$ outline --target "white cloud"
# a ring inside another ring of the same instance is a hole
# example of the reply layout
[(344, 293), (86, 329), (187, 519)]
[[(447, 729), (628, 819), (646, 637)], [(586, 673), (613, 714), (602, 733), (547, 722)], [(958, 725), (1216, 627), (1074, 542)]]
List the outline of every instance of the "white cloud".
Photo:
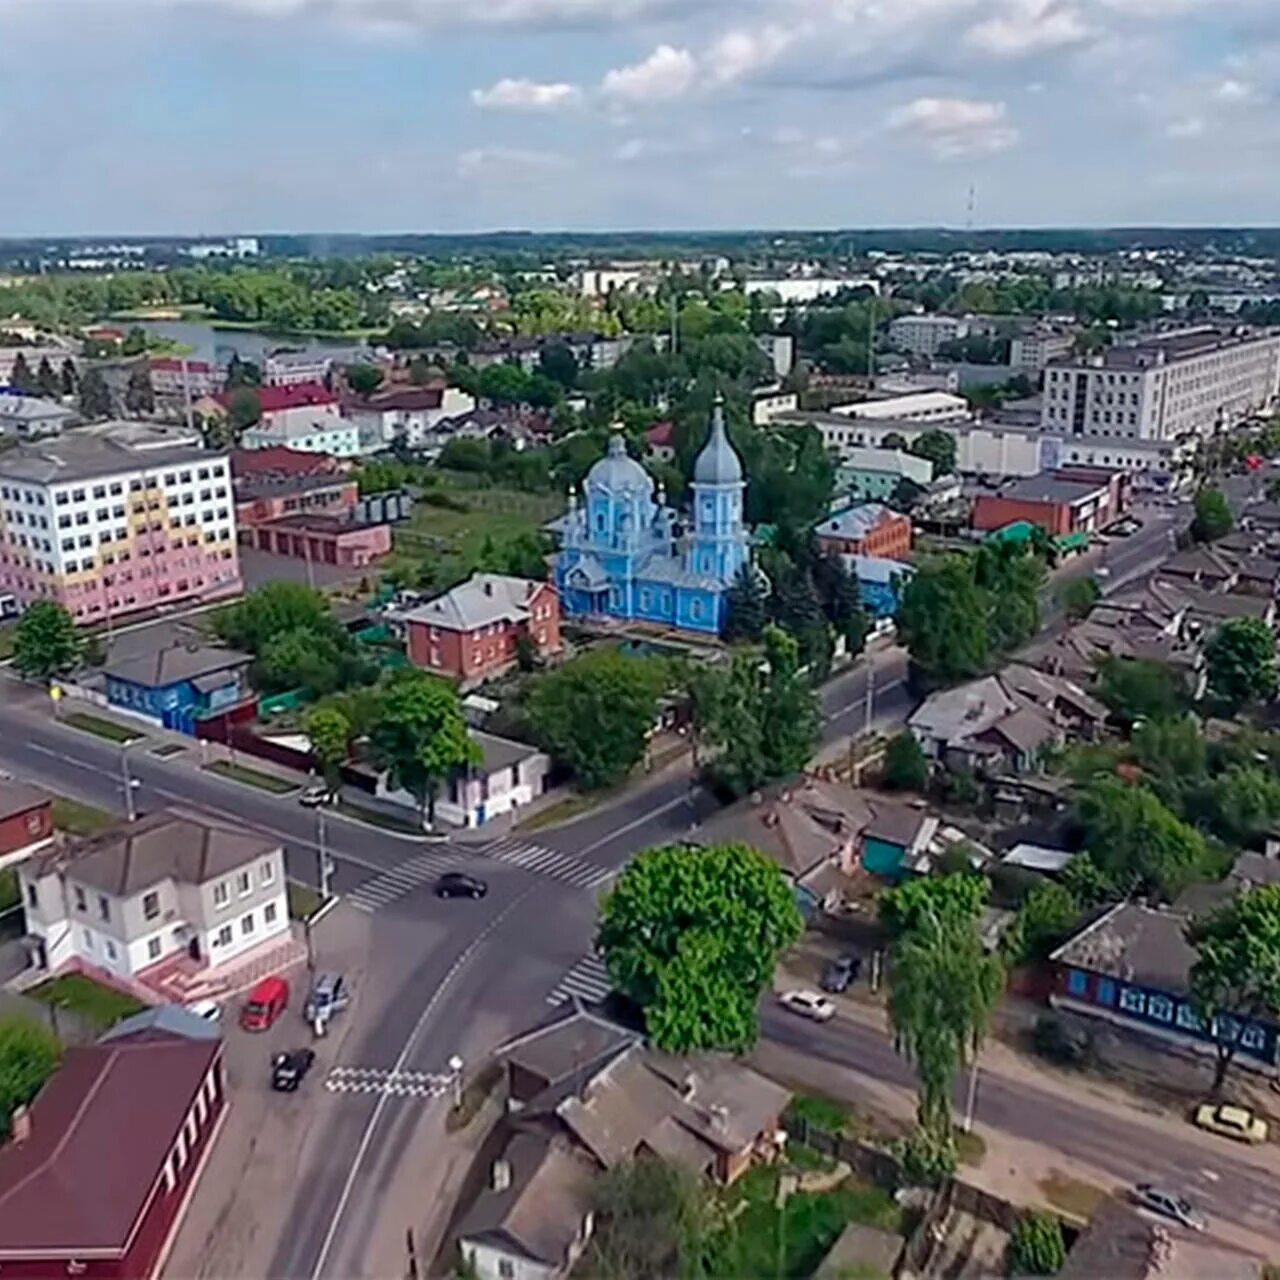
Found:
[(457, 171), (460, 177), (469, 178), (493, 176), (522, 176), (532, 173), (562, 170), (572, 166), (569, 158), (556, 152), (498, 146), (473, 148), (463, 152), (457, 158)]
[(712, 81), (718, 84), (733, 83), (772, 64), (786, 51), (795, 38), (795, 32), (775, 25), (768, 25), (756, 31), (735, 30), (725, 33), (711, 45), (703, 57)]
[(1252, 85), (1234, 78), (1227, 78), (1220, 83), (1215, 92), (1215, 97), (1221, 102), (1231, 104), (1247, 102), (1253, 99), (1255, 95), (1255, 91)]
[(965, 33), (965, 44), (995, 56), (1012, 57), (1044, 52), (1080, 43), (1089, 38), (1091, 32), (1080, 11), (1052, 0), (1014, 0), (1005, 13), (987, 19), (974, 25)]
[(1015, 144), (1020, 136), (1018, 130), (1007, 122), (1005, 103), (952, 98), (921, 97), (891, 112), (886, 122), (890, 130), (914, 137), (929, 147), (938, 158), (949, 159), (999, 152)]
[(689, 50), (664, 44), (657, 47), (649, 57), (637, 64), (611, 70), (605, 75), (600, 86), (602, 94), (612, 102), (636, 104), (669, 100), (683, 96), (694, 86), (697, 74), (697, 64)]
[(472, 90), (471, 99), (476, 106), (487, 109), (526, 111), (547, 111), (574, 105), (581, 99), (581, 93), (577, 86), (564, 82), (542, 83), (520, 78), (503, 78), (487, 89)]
[(1165, 131), (1167, 137), (1177, 140), (1189, 140), (1203, 136), (1206, 131), (1206, 124), (1203, 118), (1198, 116), (1189, 116), (1171, 122), (1167, 126)]

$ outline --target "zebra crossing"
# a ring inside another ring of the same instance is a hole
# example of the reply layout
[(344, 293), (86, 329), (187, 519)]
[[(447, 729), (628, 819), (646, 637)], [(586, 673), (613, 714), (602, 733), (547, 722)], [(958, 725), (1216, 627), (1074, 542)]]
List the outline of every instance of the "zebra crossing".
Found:
[(575, 963), (546, 998), (547, 1005), (557, 1006), (567, 1003), (575, 998), (587, 1003), (598, 1003), (604, 1000), (612, 989), (603, 958), (589, 953)]
[(452, 1076), (420, 1071), (393, 1071), (388, 1069), (335, 1066), (330, 1071), (323, 1085), (329, 1092), (367, 1094), (376, 1093), (394, 1096), (428, 1099), (440, 1096), (449, 1090), (455, 1081)]
[(457, 866), (457, 856), (440, 850), (429, 850), (408, 859), (364, 882), (346, 896), (347, 902), (357, 909), (370, 914), (432, 882), (442, 873)]
[(483, 848), (483, 855), (581, 889), (590, 889), (600, 886), (614, 875), (616, 871), (586, 861), (573, 855), (511, 837), (503, 837)]

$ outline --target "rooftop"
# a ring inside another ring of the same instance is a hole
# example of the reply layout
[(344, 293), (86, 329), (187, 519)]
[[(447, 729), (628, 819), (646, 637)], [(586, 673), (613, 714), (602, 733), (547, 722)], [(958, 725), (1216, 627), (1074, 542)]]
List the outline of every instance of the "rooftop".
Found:
[(886, 521), (906, 519), (882, 504), (868, 503), (844, 508), (833, 512), (815, 528), (815, 534), (820, 537), (824, 536), (846, 538), (855, 540), (864, 538)]
[(135, 421), (111, 421), (75, 430), (55, 439), (44, 440), (13, 449), (0, 455), (0, 477), (36, 484), (55, 484), (132, 471), (216, 460), (216, 456), (202, 449), (199, 434), (183, 429)]
[[(285, 386), (266, 386), (252, 389), (257, 393), (263, 414), (273, 413), (288, 409), (312, 406), (326, 406), (338, 403), (338, 394), (319, 382), (306, 382)], [(226, 408), (235, 392), (222, 392), (215, 398)]]
[(289, 476), (336, 472), (335, 460), (328, 455), (291, 449), (286, 446), (275, 445), (253, 450), (239, 449), (233, 450), (230, 457), (232, 475), (237, 480), (253, 478), (264, 475)]
[(528, 603), (534, 592), (547, 584), (537, 581), (498, 574), (476, 573), (472, 578), (433, 600), (405, 614), (404, 621), (442, 627), (451, 630), (471, 631), (494, 622), (519, 622), (528, 619)]
[(149, 688), (159, 688), (178, 683), (197, 680), (201, 677), (246, 666), (252, 661), (251, 655), (234, 650), (194, 644), (178, 644), (165, 648), (108, 661), (103, 670), (107, 677), (124, 680)]
[(1061, 479), (1044, 473), (1033, 476), (1022, 477), (1002, 486), (995, 496), (1000, 499), (1011, 499), (1021, 501), (1058, 503), (1072, 505), (1088, 500), (1106, 491), (1106, 485)]
[(39, 788), (24, 782), (9, 780), (0, 780), (0, 820), (24, 813), (51, 802), (53, 796)]
[(1184, 936), (1187, 917), (1170, 910), (1161, 910), (1133, 903), (1120, 903), (1110, 909), (1062, 945), (1050, 958), (1059, 964), (1084, 969), (1168, 992), (1186, 991), (1189, 973), (1197, 955)]

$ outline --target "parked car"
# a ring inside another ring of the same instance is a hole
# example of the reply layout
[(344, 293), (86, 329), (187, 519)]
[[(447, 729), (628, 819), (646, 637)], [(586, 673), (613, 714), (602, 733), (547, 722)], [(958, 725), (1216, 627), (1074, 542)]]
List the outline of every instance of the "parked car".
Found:
[(272, 1060), (271, 1086), (274, 1091), (291, 1092), (296, 1091), (314, 1063), (315, 1053), (309, 1048), (301, 1048), (275, 1055)]
[(308, 1023), (327, 1021), (346, 1007), (349, 999), (349, 992), (345, 979), (341, 974), (329, 972), (317, 976), (305, 1001), (303, 1016)]
[(778, 998), (781, 1005), (795, 1014), (819, 1022), (826, 1022), (834, 1016), (836, 1010), (832, 1002), (816, 992), (801, 990), (789, 990), (781, 993)]
[(435, 886), (436, 895), (441, 898), (467, 897), (477, 900), (487, 895), (487, 883), (479, 878), (458, 872), (447, 872), (440, 877)]
[(188, 1012), (210, 1022), (216, 1022), (220, 1021), (222, 1010), (218, 1002), (212, 999), (202, 999), (189, 1003), (185, 1007)]
[(1251, 1144), (1258, 1144), (1268, 1141), (1268, 1124), (1246, 1107), (1226, 1104), (1219, 1105), (1203, 1104), (1195, 1112), (1194, 1121), (1197, 1126), (1212, 1132)]
[(1170, 1190), (1156, 1187), (1150, 1184), (1139, 1184), (1134, 1188), (1133, 1200), (1139, 1207), (1174, 1221), (1193, 1230), (1202, 1231), (1207, 1228), (1207, 1221), (1186, 1198)]
[(824, 992), (839, 993), (845, 992), (860, 974), (861, 957), (857, 955), (842, 955), (828, 963), (824, 968), (819, 985)]
[(302, 791), (298, 797), (298, 802), (305, 807), (313, 808), (333, 804), (337, 798), (335, 792), (325, 784), (313, 784)]
[(289, 983), (279, 976), (270, 976), (260, 980), (251, 990), (240, 1014), (240, 1025), (245, 1030), (255, 1032), (268, 1030), (287, 1007), (289, 996)]

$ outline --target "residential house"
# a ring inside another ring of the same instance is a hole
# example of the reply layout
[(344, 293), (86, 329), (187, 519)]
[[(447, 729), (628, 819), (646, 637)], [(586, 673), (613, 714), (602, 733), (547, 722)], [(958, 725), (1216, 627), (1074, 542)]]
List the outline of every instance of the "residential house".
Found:
[(75, 411), (51, 400), (14, 393), (0, 394), (0, 435), (21, 440), (31, 440), (39, 437), (60, 435), (65, 427), (76, 417)]
[[(340, 458), (355, 458), (362, 454), (360, 431), (355, 424), (321, 408), (304, 407), (282, 410), (243, 432), (240, 439), (241, 447), (250, 450), (281, 446), (294, 450), (324, 454)], [(279, 388), (286, 392), (292, 388)]]
[(550, 758), (537, 747), (474, 730), (470, 736), (482, 752), (480, 763), (454, 775), (437, 801), (436, 814), (445, 821), (462, 827), (478, 827), (498, 816), (515, 813), (545, 792), (551, 768)]
[(460, 681), (464, 686), (475, 685), (516, 663), (519, 636), (526, 636), (535, 654), (542, 658), (561, 649), (560, 603), (554, 587), (548, 583), (496, 574), (479, 573), (450, 591), (403, 615), (409, 660), (416, 666)]
[(52, 796), (39, 788), (23, 782), (0, 778), (0, 869), (21, 861), (52, 841), (54, 837), (54, 824), (52, 810)]
[[(1080, 930), (1049, 957), (1055, 971), (1052, 1005), (1171, 1041), (1202, 1052), (1213, 1052), (1214, 1034), (1195, 1011), (1189, 999), (1189, 976), (1197, 954), (1184, 936), (1189, 917), (1178, 911), (1125, 902), (1114, 906)], [(1277, 1026), (1274, 1019), (1246, 1019), (1242, 1027), (1232, 1018), (1221, 1032), (1239, 1036), (1239, 1062), (1257, 1067), (1273, 1067), (1277, 1057)]]
[(848, 555), (842, 557), (843, 563), (856, 582), (861, 603), (874, 619), (893, 619), (897, 614), (905, 587), (915, 573), (915, 567), (900, 560), (866, 555)]
[(201, 968), (216, 968), (264, 944), (289, 938), (284, 859), (279, 841), (236, 826), (176, 810), (160, 810), (92, 837), (64, 840), (18, 866), (19, 885), (36, 966), (47, 970), (92, 969), (126, 985), (153, 967), (182, 958)]
[(1192, 917), (1206, 915), (1218, 908), (1227, 904), (1239, 894), (1251, 888), (1280, 884), (1280, 859), (1273, 855), (1246, 850), (1237, 857), (1226, 877), (1221, 880), (1193, 884), (1181, 893), (1174, 904), (1174, 910)]
[(195, 735), (197, 720), (222, 713), (241, 703), (249, 695), (244, 674), (252, 659), (251, 655), (223, 648), (181, 643), (160, 650), (109, 659), (104, 669), (108, 701), (112, 705), (153, 720), (165, 728)]
[(1197, 588), (1188, 588), (1186, 592), (1189, 613), (1193, 626), (1199, 626), (1206, 636), (1216, 630), (1225, 622), (1247, 618), (1257, 619), (1274, 629), (1276, 618), (1276, 601), (1274, 597), (1238, 594), (1221, 594)]
[(912, 543), (912, 526), (909, 518), (877, 502), (846, 506), (833, 511), (814, 528), (814, 535), (820, 548), (825, 552), (851, 556), (870, 557), (899, 561), (909, 559)]
[[(269, 431), (278, 424), (289, 421), (287, 415), (305, 410), (312, 421), (339, 417), (339, 394), (318, 380), (290, 385), (266, 386), (253, 389), (261, 406), (260, 430)], [(213, 398), (226, 410), (237, 391), (221, 391)]]
[(1238, 570), (1218, 549), (1210, 545), (1196, 545), (1179, 552), (1162, 563), (1158, 569), (1161, 579), (1174, 581), (1183, 588), (1192, 586), (1214, 591), (1231, 591), (1238, 583)]
[(300, 385), (320, 385), (325, 383), (331, 372), (333, 362), (331, 357), (312, 351), (296, 351), (280, 350), (266, 356), (262, 363), (262, 382), (265, 387), (286, 387)]
[(908, 874), (927, 873), (931, 866), (933, 853), (932, 845), (939, 829), (939, 820), (925, 810), (902, 804), (875, 803), (872, 821), (861, 832), (861, 861), (865, 870), (884, 879), (896, 881)]
[(147, 359), (152, 388), (157, 398), (174, 399), (188, 399), (193, 403), (205, 397), (216, 397), (223, 389), (226, 373), (213, 362), (184, 357), (152, 356)]
[[(893, 498), (902, 482), (906, 481), (922, 490), (928, 488), (933, 479), (933, 465), (930, 461), (899, 449), (854, 446), (841, 449), (837, 472), (837, 489), (856, 500), (882, 502)], [(847, 419), (844, 425), (840, 430), (847, 430)]]
[(120, 1024), (97, 1044), (67, 1048), (59, 1067), (28, 1108), (15, 1114), (11, 1138), (0, 1150), (0, 1271), (25, 1277), (126, 1277), (143, 1280), (159, 1275), (185, 1209), (221, 1127), (227, 1103), (222, 1041), (215, 1026), (180, 1011), (155, 1010)]
[(368, 397), (350, 400), (343, 406), (343, 416), (358, 427), (362, 453), (374, 453), (394, 446), (436, 454), (452, 436), (452, 431), (437, 429), (447, 420), (470, 413), (476, 408), (475, 398), (459, 390), (439, 383), (425, 386), (394, 386), (380, 390)]
[(675, 431), (674, 423), (667, 421), (660, 421), (651, 425), (645, 432), (647, 458), (666, 463), (672, 463), (675, 459), (674, 435)]

